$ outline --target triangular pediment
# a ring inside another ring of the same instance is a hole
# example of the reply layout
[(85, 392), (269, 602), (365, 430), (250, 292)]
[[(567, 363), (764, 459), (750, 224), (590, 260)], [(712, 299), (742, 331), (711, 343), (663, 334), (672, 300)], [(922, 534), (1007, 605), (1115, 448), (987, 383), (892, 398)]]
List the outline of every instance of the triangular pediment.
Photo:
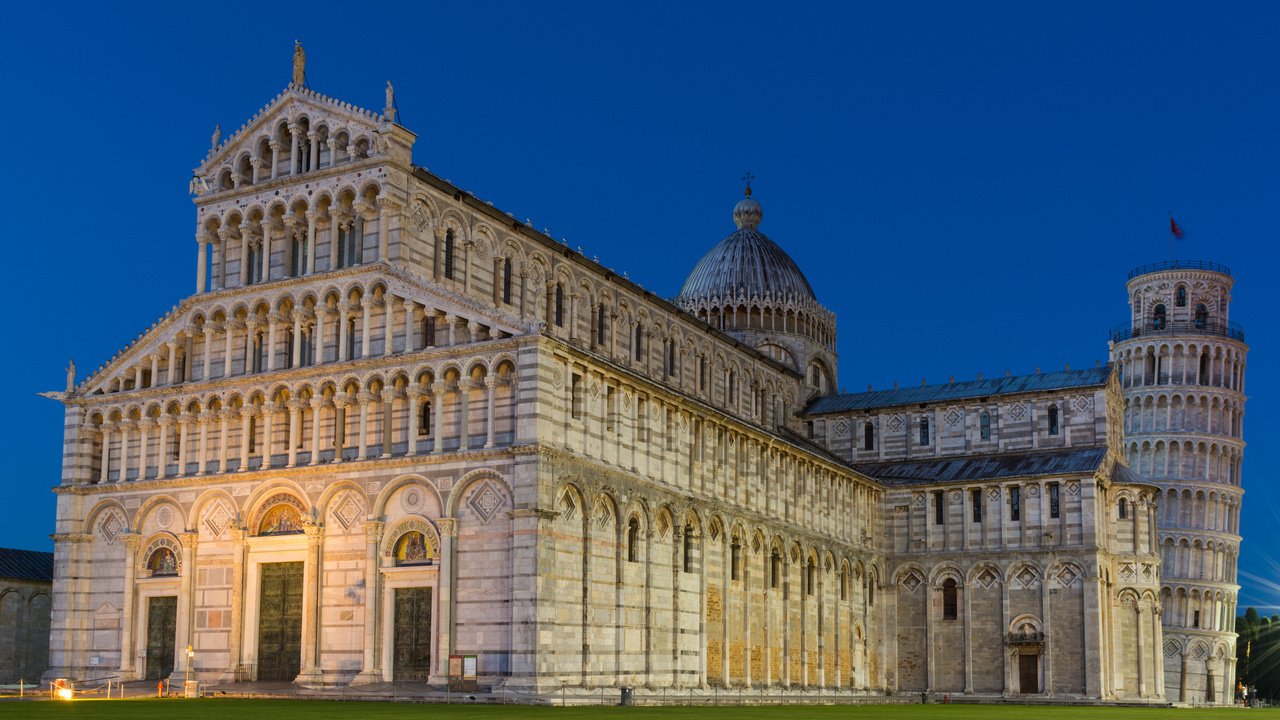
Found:
[(308, 131), (318, 131), (326, 138), (344, 135), (353, 143), (357, 137), (366, 137), (372, 144), (376, 135), (388, 129), (390, 124), (382, 114), (359, 107), (316, 92), (308, 88), (291, 84), (257, 112), (238, 129), (226, 136), (211, 138), (211, 148), (197, 170), (198, 175), (207, 177), (220, 167), (236, 161), (243, 154), (247, 153), (251, 156), (259, 152), (264, 141), (288, 142), (280, 137), (280, 126), (305, 120)]

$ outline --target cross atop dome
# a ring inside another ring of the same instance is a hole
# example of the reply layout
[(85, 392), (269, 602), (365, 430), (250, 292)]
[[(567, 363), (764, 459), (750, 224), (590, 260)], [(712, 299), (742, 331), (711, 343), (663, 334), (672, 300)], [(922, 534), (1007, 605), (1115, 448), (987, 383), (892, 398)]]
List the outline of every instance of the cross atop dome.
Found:
[(745, 188), (744, 193), (745, 197), (750, 198), (752, 193), (751, 182), (756, 178), (749, 170), (742, 178), (745, 184)]

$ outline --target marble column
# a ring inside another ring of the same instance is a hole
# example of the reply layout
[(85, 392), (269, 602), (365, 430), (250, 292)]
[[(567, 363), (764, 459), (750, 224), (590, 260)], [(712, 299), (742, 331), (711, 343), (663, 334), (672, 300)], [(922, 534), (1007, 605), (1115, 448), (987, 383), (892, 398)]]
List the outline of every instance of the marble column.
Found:
[(139, 533), (121, 533), (120, 539), (125, 548), (124, 589), (122, 602), (120, 647), (121, 653), (120, 674), (123, 679), (134, 679), (134, 659), (135, 655), (133, 635), (135, 624), (134, 610), (135, 604), (137, 555), (142, 539)]
[(186, 650), (194, 641), (194, 623), (196, 555), (198, 540), (198, 534), (191, 532), (183, 532), (178, 535), (181, 546), (182, 558), (180, 572), (180, 587), (177, 601), (174, 679), (181, 678), (187, 667), (188, 660)]
[(229, 680), (242, 679), (237, 677), (239, 668), (242, 662), (241, 650), (243, 645), (244, 626), (244, 597), (246, 558), (248, 548), (246, 530), (233, 523), (227, 528), (232, 544), (232, 572), (230, 632), (228, 640), (229, 664)]
[(371, 394), (365, 391), (361, 391), (356, 397), (360, 407), (359, 427), (358, 450), (357, 460), (365, 460), (367, 457), (368, 443), (368, 421), (369, 407), (373, 399)]
[(419, 418), (421, 397), (421, 390), (415, 385), (409, 385), (406, 390), (408, 420), (406, 436), (407, 440), (406, 454), (410, 456), (416, 455), (418, 451)]
[(438, 454), (443, 452), (444, 444), (443, 409), (446, 385), (440, 380), (431, 385), (432, 395), (431, 400), (433, 404), (434, 418), (434, 426), (431, 430), (431, 435), (433, 439), (433, 445), (432, 454)]
[(252, 419), (256, 412), (256, 408), (251, 405), (245, 405), (240, 410), (241, 423), (239, 463), (237, 470), (239, 472), (247, 471), (249, 467), (249, 451), (252, 441), (251, 435), (252, 431)]
[(287, 467), (295, 467), (297, 463), (297, 453), (300, 436), (300, 414), (302, 406), (300, 399), (294, 398), (287, 402), (289, 423), (288, 428)]
[(321, 427), (322, 429), (321, 416), (324, 405), (324, 398), (317, 396), (312, 399), (311, 403), (312, 413), (312, 433), (309, 465), (315, 465), (319, 464), (321, 452)]
[(168, 438), (174, 421), (171, 415), (163, 415), (155, 422), (159, 427), (159, 436), (156, 455), (156, 460), (157, 470), (156, 479), (162, 479), (166, 477), (168, 460)]
[(484, 447), (489, 448), (494, 447), (495, 441), (496, 407), (496, 387), (498, 379), (492, 376), (487, 376), (483, 382), (486, 389), (487, 397), (486, 420), (486, 441)]
[(207, 239), (203, 234), (199, 234), (196, 239), (198, 247), (198, 264), (196, 282), (196, 294), (204, 293), (206, 288), (207, 258)]
[(335, 411), (334, 450), (333, 463), (342, 463), (345, 443), (346, 417), (346, 408), (350, 403), (345, 395), (335, 395), (333, 400)]
[(381, 655), (378, 651), (378, 641), (379, 615), (381, 607), (379, 556), (379, 544), (384, 527), (384, 523), (380, 521), (366, 521), (364, 525), (366, 538), (365, 575), (365, 591), (362, 604), (364, 619), (363, 669), (352, 681), (353, 685), (366, 684), (382, 682), (380, 665)]
[(323, 679), (319, 665), (319, 626), (322, 568), (322, 551), (323, 527), (309, 522), (304, 525), (307, 545), (307, 555), (304, 570), (302, 630), (301, 641), (302, 651), (300, 676), (294, 681), (301, 685), (316, 685)]
[(438, 639), (439, 645), (437, 659), (440, 676), (446, 676), (448, 671), (448, 659), (455, 646), (454, 615), (455, 606), (454, 587), (455, 561), (454, 551), (457, 529), (457, 521), (452, 518), (442, 518), (437, 521), (441, 541), (440, 558), (440, 569), (438, 578), (439, 596), (438, 606), (440, 614), (438, 629)]

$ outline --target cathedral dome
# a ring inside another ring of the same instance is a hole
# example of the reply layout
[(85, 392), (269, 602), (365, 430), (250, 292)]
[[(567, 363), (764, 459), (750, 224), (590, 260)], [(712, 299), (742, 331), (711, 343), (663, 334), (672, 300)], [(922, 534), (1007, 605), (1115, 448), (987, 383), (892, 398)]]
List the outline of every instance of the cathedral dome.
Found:
[(811, 286), (795, 262), (785, 251), (757, 229), (763, 216), (761, 206), (749, 195), (734, 207), (733, 216), (738, 229), (711, 249), (693, 268), (676, 299), (677, 304), (687, 306), (714, 299), (755, 298), (804, 304), (817, 302)]

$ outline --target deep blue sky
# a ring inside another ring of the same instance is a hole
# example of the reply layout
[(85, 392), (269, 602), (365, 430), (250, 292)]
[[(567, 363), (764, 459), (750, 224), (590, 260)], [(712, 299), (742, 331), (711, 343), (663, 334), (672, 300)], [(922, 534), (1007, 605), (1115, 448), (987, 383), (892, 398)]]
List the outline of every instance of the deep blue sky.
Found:
[(84, 376), (191, 291), (195, 266), (194, 212), (185, 190), (218, 122), (229, 135), (286, 85), (294, 38), (304, 41), (312, 88), (365, 107), (381, 108), (385, 80), (394, 80), (403, 123), (419, 134), (414, 160), (661, 293), (671, 297), (700, 255), (733, 229), (730, 212), (749, 168), (765, 213), (762, 229), (791, 253), (840, 323), (840, 383), (850, 390), (1051, 368), (1105, 361), (1107, 330), (1127, 318), (1125, 275), (1132, 266), (1168, 258), (1167, 216), (1172, 210), (1188, 233), (1178, 255), (1226, 262), (1237, 277), (1232, 318), (1244, 324), (1250, 346), (1241, 605), (1280, 606), (1280, 548), (1273, 529), (1280, 523), (1280, 451), (1268, 440), (1280, 432), (1273, 289), (1280, 157), (1280, 5), (1152, 3), (836, 3), (644, 3), (621, 9), (610, 3), (403, 3), (391, 9), (312, 2), (299, 7), (181, 3), (139, 11), (23, 2), (8, 12), (10, 32), (0, 50), (6, 103), (0, 124), (9, 170), (0, 176), (11, 277), (8, 307), (17, 324), (0, 361), (16, 392), (5, 415), (7, 521), (0, 525), (0, 546), (49, 548), (60, 461), (61, 407), (34, 394), (62, 387), (65, 361), (74, 357)]

